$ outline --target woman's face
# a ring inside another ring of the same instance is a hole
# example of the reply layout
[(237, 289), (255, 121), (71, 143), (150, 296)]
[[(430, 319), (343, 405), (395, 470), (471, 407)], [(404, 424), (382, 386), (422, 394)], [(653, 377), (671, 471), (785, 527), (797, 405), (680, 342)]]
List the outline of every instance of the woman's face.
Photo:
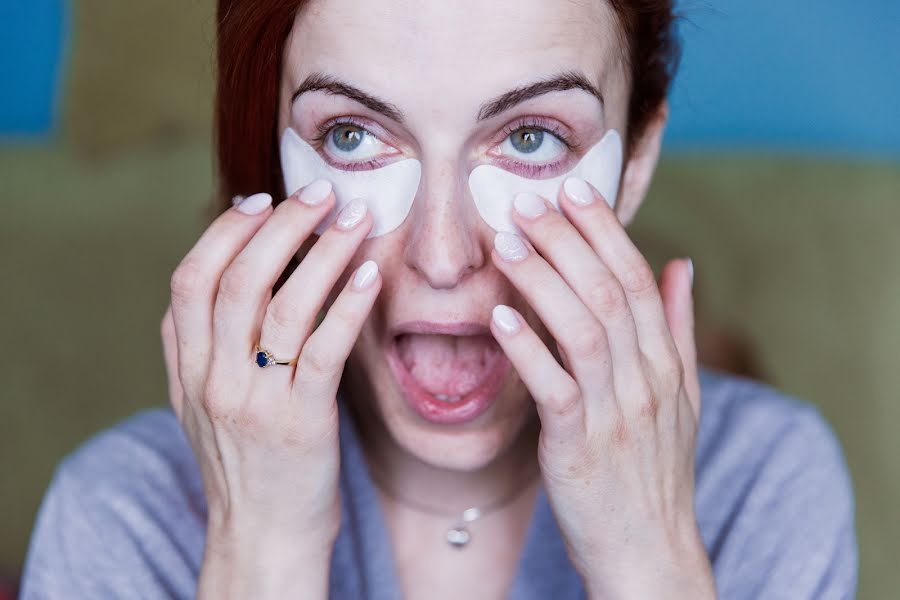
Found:
[[(536, 414), (527, 391), (494, 342), (488, 328), (493, 307), (501, 303), (516, 307), (538, 331), (545, 331), (520, 295), (491, 263), (494, 232), (480, 217), (469, 192), (468, 175), (475, 166), (488, 163), (530, 178), (549, 178), (565, 173), (611, 128), (625, 136), (629, 86), (614, 12), (605, 2), (534, 0), (428, 2), (420, 0), (312, 0), (299, 12), (286, 45), (279, 117), (279, 135), (290, 126), (329, 163), (340, 168), (373, 169), (410, 157), (421, 162), (421, 180), (411, 212), (398, 230), (365, 241), (350, 268), (372, 258), (378, 263), (385, 283), (352, 355), (348, 373), (358, 391), (352, 401), (368, 404), (400, 446), (430, 465), (469, 470), (485, 465), (510, 446)], [(623, 180), (617, 212), (626, 221), (639, 203), (652, 167), (628, 165)], [(304, 92), (292, 102), (293, 93), (312, 76), (323, 76), (344, 87)], [(562, 85), (527, 90), (532, 84), (560, 78)]]

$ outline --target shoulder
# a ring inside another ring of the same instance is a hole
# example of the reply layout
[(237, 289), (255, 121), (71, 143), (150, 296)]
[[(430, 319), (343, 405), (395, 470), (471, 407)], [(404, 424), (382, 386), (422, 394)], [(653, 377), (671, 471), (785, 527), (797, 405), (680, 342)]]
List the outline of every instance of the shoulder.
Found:
[(145, 484), (191, 492), (195, 487), (198, 469), (187, 439), (171, 408), (153, 408), (141, 411), (92, 436), (62, 460), (57, 468), (55, 476), (80, 485), (89, 485), (93, 494), (100, 495), (123, 493)]
[(816, 407), (806, 402), (778, 391), (770, 385), (749, 379), (701, 368), (702, 403), (698, 441), (698, 471), (708, 474), (715, 471), (717, 466), (727, 465), (732, 469), (738, 466), (741, 471), (752, 471), (756, 468), (767, 468), (770, 475), (790, 476), (798, 466), (806, 467), (805, 475), (810, 476), (811, 470), (840, 487), (850, 481), (840, 444), (831, 427)]
[(199, 471), (189, 445), (172, 410), (157, 408), (139, 412), (86, 440), (58, 464), (39, 508), (31, 538), (23, 574), (22, 598), (54, 597), (65, 592), (99, 598), (129, 598), (139, 590), (143, 594), (148, 590), (165, 591), (160, 597), (189, 597), (202, 554), (205, 522), (205, 505)]
[(173, 411), (169, 408), (153, 408), (141, 411), (92, 436), (64, 458), (56, 468), (48, 493), (53, 492), (55, 486), (69, 492), (77, 491), (83, 504), (97, 509), (114, 505), (122, 508), (130, 503), (139, 503), (147, 509), (181, 508), (201, 511), (205, 510), (199, 469), (189, 443)]
[(702, 406), (697, 448), (696, 513), (723, 597), (851, 597), (856, 584), (857, 561), (852, 484), (839, 441), (819, 410), (810, 404), (780, 392), (767, 384), (701, 369)]

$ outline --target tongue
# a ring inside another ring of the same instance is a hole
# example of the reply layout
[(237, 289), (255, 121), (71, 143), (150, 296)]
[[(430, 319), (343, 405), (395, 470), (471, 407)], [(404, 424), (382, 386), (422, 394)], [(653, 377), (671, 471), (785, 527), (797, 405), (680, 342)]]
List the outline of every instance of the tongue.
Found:
[(397, 352), (406, 369), (423, 388), (433, 395), (462, 396), (472, 391), (487, 378), (502, 352), (494, 339), (489, 336), (460, 336), (429, 334), (409, 334), (400, 336), (397, 340)]

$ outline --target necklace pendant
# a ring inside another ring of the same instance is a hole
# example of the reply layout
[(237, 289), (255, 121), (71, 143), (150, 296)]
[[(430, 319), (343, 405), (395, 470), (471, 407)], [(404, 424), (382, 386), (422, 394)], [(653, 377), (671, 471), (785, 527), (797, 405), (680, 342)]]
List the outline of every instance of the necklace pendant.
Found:
[(454, 527), (447, 530), (446, 537), (447, 542), (453, 547), (458, 549), (462, 549), (469, 543), (471, 536), (468, 530), (465, 526), (462, 525)]

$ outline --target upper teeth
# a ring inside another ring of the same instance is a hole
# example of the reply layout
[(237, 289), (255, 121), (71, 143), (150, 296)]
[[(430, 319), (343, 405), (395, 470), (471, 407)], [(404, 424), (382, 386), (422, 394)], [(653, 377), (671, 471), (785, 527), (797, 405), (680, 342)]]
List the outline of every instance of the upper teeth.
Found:
[(461, 395), (455, 395), (451, 396), (446, 394), (435, 394), (435, 398), (441, 401), (448, 402), (456, 402), (461, 399)]

